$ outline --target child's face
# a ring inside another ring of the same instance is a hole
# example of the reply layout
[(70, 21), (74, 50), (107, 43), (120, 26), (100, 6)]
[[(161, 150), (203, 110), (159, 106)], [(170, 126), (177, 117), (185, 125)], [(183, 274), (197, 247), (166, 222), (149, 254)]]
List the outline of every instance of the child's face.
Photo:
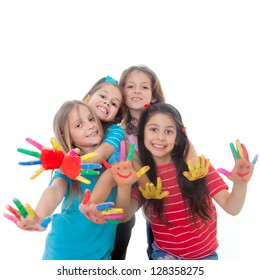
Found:
[(145, 73), (141, 71), (135, 70), (127, 77), (124, 89), (125, 103), (127, 107), (131, 109), (140, 110), (140, 109), (144, 110), (144, 106), (145, 104), (149, 104), (152, 100), (152, 85), (149, 76)]
[(112, 84), (106, 84), (92, 95), (90, 96), (85, 100), (89, 106), (90, 106), (93, 111), (93, 112), (100, 120), (105, 122), (109, 122), (113, 120), (117, 114), (120, 107), (122, 103), (122, 96), (121, 92), (117, 87)]
[(68, 122), (70, 134), (74, 144), (78, 147), (85, 153), (89, 152), (89, 148), (93, 147), (100, 143), (102, 139), (102, 133), (101, 129), (99, 125), (96, 121), (95, 118), (89, 110), (88, 108), (82, 105), (78, 105), (80, 106), (74, 108), (70, 113), (68, 117)]
[(144, 135), (144, 144), (147, 149), (151, 152), (155, 161), (156, 165), (161, 165), (170, 163), (171, 158), (171, 152), (173, 149), (175, 144), (177, 133), (176, 129), (176, 125), (173, 119), (169, 115), (161, 113), (157, 113), (150, 118), (145, 126)]

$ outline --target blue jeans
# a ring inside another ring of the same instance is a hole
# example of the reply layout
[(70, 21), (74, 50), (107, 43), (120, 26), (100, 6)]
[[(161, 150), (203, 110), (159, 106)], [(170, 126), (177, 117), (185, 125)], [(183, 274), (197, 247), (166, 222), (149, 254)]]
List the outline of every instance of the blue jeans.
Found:
[[(153, 243), (152, 245), (153, 251), (151, 255), (152, 260), (180, 260), (182, 259), (178, 257), (167, 253), (161, 250)], [(202, 260), (218, 260), (218, 254), (215, 252), (210, 255), (206, 257), (199, 259)]]

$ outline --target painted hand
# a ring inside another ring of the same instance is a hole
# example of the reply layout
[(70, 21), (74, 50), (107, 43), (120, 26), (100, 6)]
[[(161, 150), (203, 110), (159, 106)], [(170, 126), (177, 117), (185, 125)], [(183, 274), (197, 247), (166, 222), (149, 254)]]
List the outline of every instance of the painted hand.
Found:
[(139, 185), (139, 189), (145, 199), (162, 199), (167, 196), (168, 196), (169, 192), (167, 191), (161, 191), (162, 187), (161, 177), (157, 177), (157, 186), (155, 187), (153, 183), (146, 183), (144, 188), (140, 186)]
[(253, 174), (254, 166), (256, 163), (258, 159), (258, 155), (256, 155), (252, 161), (251, 163), (249, 160), (249, 156), (246, 148), (244, 144), (240, 143), (240, 141), (236, 139), (236, 149), (233, 143), (230, 143), (230, 147), (235, 161), (235, 165), (232, 171), (231, 172), (226, 170), (227, 169), (219, 168), (218, 167), (217, 171), (223, 174), (229, 179), (234, 182), (239, 183), (247, 183), (251, 178)]
[(64, 155), (63, 151), (54, 138), (51, 138), (51, 143), (53, 147), (53, 149), (47, 148), (43, 146), (37, 142), (29, 138), (26, 138), (26, 141), (31, 144), (37, 148), (41, 151), (41, 153), (24, 149), (20, 148), (17, 149), (18, 152), (23, 153), (37, 158), (40, 159), (35, 161), (19, 162), (20, 165), (28, 166), (29, 165), (41, 165), (40, 169), (35, 172), (31, 177), (31, 180), (35, 178), (45, 170), (50, 170), (57, 169), (61, 166)]
[(51, 217), (47, 217), (41, 221), (39, 217), (38, 217), (33, 209), (28, 203), (24, 205), (16, 198), (14, 198), (13, 201), (16, 205), (17, 209), (14, 208), (8, 204), (6, 207), (9, 212), (13, 214), (13, 215), (8, 214), (4, 212), (4, 217), (16, 224), (16, 226), (23, 230), (30, 231), (45, 231), (48, 225), (51, 221), (52, 219)]
[(210, 165), (210, 161), (209, 159), (205, 159), (204, 155), (201, 155), (201, 157), (196, 157), (196, 163), (194, 167), (192, 163), (189, 159), (188, 163), (188, 167), (189, 171), (184, 171), (183, 174), (189, 181), (193, 181), (204, 177), (208, 174), (209, 167)]
[(90, 220), (95, 223), (101, 224), (108, 223), (114, 223), (118, 224), (123, 217), (124, 212), (122, 208), (114, 208), (114, 203), (112, 202), (107, 202), (99, 204), (90, 201), (91, 192), (87, 189), (84, 194), (84, 197), (82, 202), (79, 206), (79, 210)]
[(64, 156), (62, 163), (62, 172), (68, 177), (75, 180), (78, 180), (86, 184), (90, 184), (90, 181), (83, 177), (82, 175), (99, 175), (99, 171), (93, 170), (90, 169), (101, 169), (103, 165), (99, 164), (89, 163), (84, 163), (84, 161), (97, 155), (96, 153), (92, 153), (86, 154), (82, 156), (78, 156), (79, 150), (80, 149), (72, 149), (68, 154)]
[(147, 172), (150, 168), (149, 166), (145, 166), (141, 168), (138, 172), (135, 171), (132, 165), (132, 161), (134, 154), (134, 144), (130, 144), (130, 147), (128, 155), (126, 161), (125, 158), (125, 143), (123, 140), (120, 144), (120, 160), (118, 163), (116, 162), (112, 165), (111, 165), (105, 160), (102, 161), (105, 167), (109, 169), (117, 185), (119, 186), (127, 184), (131, 185), (137, 181), (141, 176)]

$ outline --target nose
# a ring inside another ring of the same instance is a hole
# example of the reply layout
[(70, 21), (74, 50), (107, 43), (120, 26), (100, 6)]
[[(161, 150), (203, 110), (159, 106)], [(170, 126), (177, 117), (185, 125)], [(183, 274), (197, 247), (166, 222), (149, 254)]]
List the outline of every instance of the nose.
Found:
[(109, 102), (105, 101), (104, 100), (104, 104), (105, 104), (109, 107), (110, 106)]
[(158, 140), (162, 141), (166, 141), (166, 139), (164, 133), (158, 133), (157, 138)]
[(141, 92), (141, 90), (139, 86), (136, 86), (135, 88), (135, 92), (136, 94), (140, 94)]
[(93, 129), (94, 127), (94, 123), (93, 122), (89, 122), (87, 128), (89, 130)]

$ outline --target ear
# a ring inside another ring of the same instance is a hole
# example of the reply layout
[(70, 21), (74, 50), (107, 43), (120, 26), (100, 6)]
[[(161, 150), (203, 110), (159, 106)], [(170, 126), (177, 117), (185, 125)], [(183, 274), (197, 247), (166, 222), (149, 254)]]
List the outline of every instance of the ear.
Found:
[(158, 100), (154, 97), (152, 97), (151, 102), (152, 104), (156, 102)]

